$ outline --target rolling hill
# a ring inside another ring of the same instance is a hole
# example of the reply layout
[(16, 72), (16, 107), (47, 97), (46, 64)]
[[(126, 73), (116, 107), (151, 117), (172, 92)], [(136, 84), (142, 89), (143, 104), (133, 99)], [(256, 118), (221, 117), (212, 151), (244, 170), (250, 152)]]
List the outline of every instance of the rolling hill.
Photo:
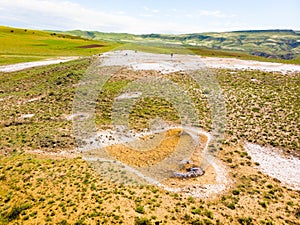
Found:
[(84, 56), (99, 53), (110, 50), (117, 45), (114, 43), (87, 39), (83, 37), (78, 37), (64, 34), (60, 34), (53, 32), (47, 32), (36, 30), (23, 29), (1, 26), (0, 27), (0, 64), (8, 64), (21, 62), (41, 60), (42, 59), (60, 56)]
[(220, 50), (228, 52), (240, 52), (271, 59), (296, 60), (300, 59), (300, 32), (291, 30), (259, 30), (239, 31), (215, 33), (200, 33), (176, 35), (164, 34), (153, 34), (137, 35), (122, 33), (106, 33), (95, 31), (90, 31), (72, 30), (74, 31), (59, 32), (74, 35), (95, 40), (99, 40), (136, 43), (143, 42), (151, 42), (180, 45), (183, 45), (189, 48)]

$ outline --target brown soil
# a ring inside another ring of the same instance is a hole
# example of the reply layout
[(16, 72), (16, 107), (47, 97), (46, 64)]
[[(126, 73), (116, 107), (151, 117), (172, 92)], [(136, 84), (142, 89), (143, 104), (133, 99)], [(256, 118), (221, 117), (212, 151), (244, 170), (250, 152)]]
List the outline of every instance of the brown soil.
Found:
[(116, 74), (112, 75), (111, 79), (114, 81), (121, 81), (128, 80), (130, 81), (144, 78), (149, 77), (163, 77), (163, 75), (158, 71), (151, 70), (147, 71), (139, 70), (141, 71), (134, 71), (131, 69), (124, 67), (125, 68), (121, 68)]
[[(159, 146), (147, 151), (142, 149), (147, 149), (147, 146), (153, 146), (150, 142), (156, 142), (158, 137), (155, 138), (155, 135), (149, 135), (142, 138), (144, 140), (137, 140), (141, 143), (132, 144), (138, 148), (138, 150), (133, 149), (124, 145), (113, 145), (106, 148), (110, 155), (114, 157), (114, 158), (131, 166), (141, 167), (145, 167), (153, 165), (161, 161), (167, 157), (172, 154), (178, 144), (180, 137), (181, 129), (174, 129), (166, 132), (165, 137), (161, 142)], [(147, 161), (144, 160), (147, 159)]]

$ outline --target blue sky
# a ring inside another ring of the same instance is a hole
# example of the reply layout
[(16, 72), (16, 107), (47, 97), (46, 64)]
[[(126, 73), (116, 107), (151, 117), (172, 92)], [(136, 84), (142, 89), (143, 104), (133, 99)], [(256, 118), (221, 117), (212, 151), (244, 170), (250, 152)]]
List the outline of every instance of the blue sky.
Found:
[(67, 30), (75, 29), (94, 30), (109, 32), (123, 32), (140, 34), (145, 33), (179, 33), (216, 32), (225, 31), (255, 29), (289, 29), (300, 30), (300, 0), (286, 0), (282, 1), (274, 0), (249, 0), (244, 1), (238, 0), (171, 0), (74, 0), (58, 1), (60, 0), (0, 0), (0, 25), (38, 29)]

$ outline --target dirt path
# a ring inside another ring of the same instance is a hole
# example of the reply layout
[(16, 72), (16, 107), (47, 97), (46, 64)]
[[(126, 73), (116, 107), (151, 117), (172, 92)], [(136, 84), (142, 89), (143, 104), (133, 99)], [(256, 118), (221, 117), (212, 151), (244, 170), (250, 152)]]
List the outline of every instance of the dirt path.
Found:
[(10, 65), (0, 66), (0, 72), (12, 72), (21, 70), (33, 67), (49, 65), (58, 63), (65, 62), (77, 59), (80, 57), (74, 56), (70, 57), (62, 57), (54, 59), (43, 60), (41, 61), (29, 62), (13, 64)]

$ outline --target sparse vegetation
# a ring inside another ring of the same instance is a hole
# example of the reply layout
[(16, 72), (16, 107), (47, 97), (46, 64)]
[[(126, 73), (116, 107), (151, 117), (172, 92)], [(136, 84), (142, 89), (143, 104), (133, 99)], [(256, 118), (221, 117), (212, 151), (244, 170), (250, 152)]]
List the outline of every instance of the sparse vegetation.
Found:
[[(240, 141), (251, 141), (259, 144), (279, 147), (289, 153), (293, 150), (295, 155), (299, 149), (297, 115), (299, 115), (299, 107), (297, 99), (299, 95), (299, 73), (286, 75), (254, 71), (244, 71), (214, 70), (224, 93), (228, 114), (226, 139), (218, 156), (228, 168), (229, 175), (234, 181), (231, 187), (219, 196), (209, 199), (201, 199), (177, 193), (168, 192), (150, 185), (133, 186), (116, 183), (98, 174), (89, 163), (70, 154), (70, 158), (54, 158), (50, 153), (62, 151), (69, 152), (75, 148), (75, 141), (72, 132), (72, 122), (66, 118), (72, 114), (72, 103), (77, 84), (90, 62), (89, 58), (76, 61), (10, 73), (1, 73), (0, 80), (1, 117), (0, 124), (0, 224), (42, 224), (46, 223), (57, 224), (212, 224), (282, 224), (286, 223), (297, 224), (300, 216), (300, 202), (299, 191), (294, 191), (281, 186), (278, 181), (267, 176), (258, 171), (251, 158), (240, 145)], [(176, 112), (168, 102), (160, 98), (147, 98), (139, 100), (133, 109), (130, 119), (132, 127), (141, 130), (149, 125), (149, 120), (159, 116), (168, 121), (178, 122), (179, 118)], [(98, 126), (109, 125), (111, 118), (111, 107), (118, 92), (136, 76), (145, 76), (144, 72), (132, 72), (123, 69), (106, 83), (98, 99), (96, 109), (96, 121)], [(179, 85), (188, 90), (198, 110), (202, 128), (209, 131), (210, 125), (209, 109), (204, 93), (196, 89), (195, 83), (184, 73), (174, 73), (167, 76)], [(38, 149), (44, 152), (40, 157), (26, 152)], [(21, 118), (27, 114), (35, 114), (30, 118)], [(149, 72), (153, 76), (157, 76), (156, 72)], [(259, 79), (260, 83), (250, 81)]]

